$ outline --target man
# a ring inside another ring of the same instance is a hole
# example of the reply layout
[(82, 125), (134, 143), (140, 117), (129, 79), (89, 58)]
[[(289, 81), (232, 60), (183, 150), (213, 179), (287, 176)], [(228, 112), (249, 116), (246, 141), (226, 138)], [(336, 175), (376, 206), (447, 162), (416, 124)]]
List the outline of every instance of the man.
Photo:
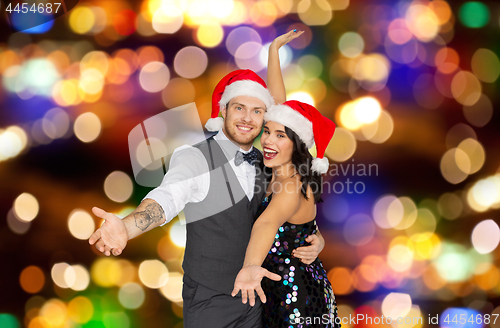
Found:
[[(92, 209), (95, 215), (105, 219), (105, 223), (90, 237), (89, 242), (106, 255), (120, 255), (125, 247), (128, 240), (168, 222), (184, 209), (187, 223), (187, 240), (183, 264), (184, 274), (183, 299), (184, 327), (261, 327), (261, 303), (259, 299), (254, 306), (241, 303), (241, 298), (231, 296), (236, 276), (242, 266), (256, 213), (266, 189), (266, 177), (262, 168), (262, 154), (252, 147), (255, 138), (261, 133), (265, 111), (274, 101), (263, 80), (251, 70), (237, 70), (229, 74), (221, 80), (215, 89), (212, 100), (212, 118), (205, 124), (209, 131), (219, 131), (216, 135), (197, 145), (180, 147), (173, 152), (170, 168), (159, 187), (150, 192), (143, 200), (136, 210), (122, 220), (96, 207)], [(314, 260), (325, 241), (313, 235), (310, 239), (314, 246), (305, 250)], [(279, 276), (262, 268), (261, 275), (279, 281)], [(220, 110), (223, 118), (218, 117)]]

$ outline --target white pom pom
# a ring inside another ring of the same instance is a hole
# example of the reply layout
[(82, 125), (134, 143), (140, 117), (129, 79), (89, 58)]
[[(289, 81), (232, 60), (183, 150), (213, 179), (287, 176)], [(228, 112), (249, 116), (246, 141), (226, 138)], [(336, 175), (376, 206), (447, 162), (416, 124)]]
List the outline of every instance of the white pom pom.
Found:
[(327, 172), (329, 168), (329, 163), (327, 158), (325, 157), (321, 158), (314, 158), (312, 162), (312, 170), (320, 174), (323, 174)]
[(205, 125), (205, 127), (208, 131), (215, 132), (222, 128), (224, 121), (222, 117), (217, 117), (215, 118), (210, 118)]

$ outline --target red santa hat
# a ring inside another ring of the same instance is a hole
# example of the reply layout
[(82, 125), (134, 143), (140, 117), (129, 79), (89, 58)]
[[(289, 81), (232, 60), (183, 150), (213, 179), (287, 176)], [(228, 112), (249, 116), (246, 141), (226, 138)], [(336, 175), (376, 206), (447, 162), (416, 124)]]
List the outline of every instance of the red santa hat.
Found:
[(306, 145), (309, 149), (316, 143), (317, 156), (312, 163), (312, 170), (320, 174), (327, 173), (329, 166), (328, 159), (324, 157), (325, 151), (334, 134), (336, 126), (334, 122), (324, 116), (314, 107), (308, 104), (295, 100), (291, 100), (278, 105), (274, 105), (267, 110), (264, 117), (265, 121), (272, 121), (283, 125), (293, 130)]
[(248, 69), (243, 70), (235, 70), (224, 77), (216, 86), (212, 96), (212, 110), (211, 117), (207, 122), (205, 126), (208, 131), (218, 131), (223, 125), (223, 119), (219, 115), (220, 110), (225, 107), (230, 100), (238, 96), (246, 96), (255, 97), (263, 101), (267, 108), (268, 108), (275, 103), (270, 93), (267, 88), (266, 84), (256, 73)]

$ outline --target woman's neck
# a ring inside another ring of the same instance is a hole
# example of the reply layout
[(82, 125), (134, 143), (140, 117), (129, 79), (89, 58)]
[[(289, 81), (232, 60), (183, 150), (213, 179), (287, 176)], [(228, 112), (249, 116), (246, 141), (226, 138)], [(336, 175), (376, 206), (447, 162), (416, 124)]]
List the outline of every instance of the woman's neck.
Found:
[(292, 176), (297, 172), (293, 164), (289, 163), (290, 164), (284, 164), (279, 166), (273, 167), (272, 171), (273, 175), (273, 180), (276, 181), (281, 181)]

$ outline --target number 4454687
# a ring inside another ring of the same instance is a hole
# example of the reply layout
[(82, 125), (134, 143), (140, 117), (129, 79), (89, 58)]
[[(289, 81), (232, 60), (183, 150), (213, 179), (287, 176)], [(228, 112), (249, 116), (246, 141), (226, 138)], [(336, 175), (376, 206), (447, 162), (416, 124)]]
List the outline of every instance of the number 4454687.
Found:
[(30, 7), (28, 3), (21, 3), (23, 4), (17, 3), (16, 5), (13, 9), (12, 7), (12, 3), (9, 3), (6, 9), (7, 12), (12, 13), (13, 11), (19, 13), (26, 13), (30, 12), (37, 13), (57, 13), (61, 4), (62, 3), (55, 3), (53, 4), (49, 2), (50, 3), (38, 3), (38, 5), (37, 6), (34, 2)]
[(466, 318), (466, 314), (465, 313), (461, 313), (459, 317), (460, 318), (457, 318), (457, 314), (454, 315), (452, 320), (450, 320), (450, 316), (449, 314), (442, 320), (445, 322), (449, 324), (450, 324), (450, 322), (457, 324), (460, 322), (462, 325), (468, 322), (472, 324), (476, 323), (477, 324), (482, 324), (484, 321), (484, 324), (489, 324), (493, 318), (490, 317), (494, 317), (494, 319), (492, 323), (495, 324), (496, 320), (499, 315), (500, 314), (483, 314), (485, 315), (478, 314), (474, 317), (472, 313), (467, 320)]

